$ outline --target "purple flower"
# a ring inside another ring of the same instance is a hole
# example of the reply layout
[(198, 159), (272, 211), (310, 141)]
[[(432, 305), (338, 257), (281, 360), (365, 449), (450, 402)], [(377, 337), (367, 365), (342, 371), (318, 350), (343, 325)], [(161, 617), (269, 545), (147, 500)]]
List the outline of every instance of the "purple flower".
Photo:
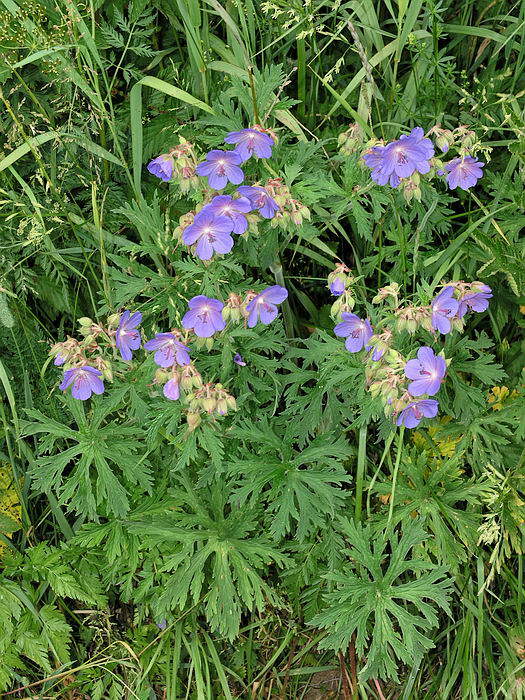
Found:
[(489, 299), (493, 297), (491, 288), (487, 285), (483, 284), (480, 287), (479, 291), (475, 291), (464, 294), (459, 301), (458, 317), (462, 319), (469, 308), (476, 312), (482, 312), (486, 311), (489, 305)]
[(148, 164), (147, 168), (149, 172), (162, 180), (166, 182), (171, 180), (173, 174), (174, 164), (173, 156), (168, 153), (161, 155), (154, 159)]
[(270, 323), (276, 318), (278, 311), (276, 304), (282, 303), (288, 296), (288, 292), (284, 287), (277, 285), (273, 285), (264, 290), (247, 304), (246, 310), (249, 314), (247, 326), (252, 329), (257, 323), (259, 319), (262, 323), (266, 325)]
[(410, 429), (418, 426), (423, 417), (433, 418), (436, 417), (438, 410), (438, 401), (433, 399), (424, 399), (418, 401), (412, 402), (404, 409), (402, 410), (397, 419), (396, 423), (397, 427), (403, 425)]
[(234, 356), (233, 360), (237, 365), (242, 366), (246, 366), (246, 361), (245, 363), (242, 357), (239, 353), (236, 353)]
[(199, 295), (189, 300), (188, 304), (190, 309), (184, 316), (182, 320), (182, 324), (184, 328), (189, 330), (193, 329), (195, 333), (198, 337), (207, 338), (212, 336), (215, 332), (222, 331), (225, 327), (225, 322), (222, 316), (223, 303), (216, 299), (205, 297), (207, 296)]
[(180, 396), (180, 390), (178, 378), (177, 376), (173, 376), (170, 380), (167, 381), (163, 388), (163, 393), (165, 397), (171, 400), (178, 400)]
[(405, 366), (404, 371), (407, 378), (412, 380), (408, 386), (408, 390), (411, 395), (416, 397), (425, 394), (431, 396), (435, 394), (439, 391), (442, 382), (447, 370), (446, 360), (440, 355), (435, 355), (433, 350), (430, 347), (424, 346), (418, 349), (417, 358), (408, 361)]
[(376, 183), (384, 186), (388, 181), (392, 187), (398, 187), (401, 178), (410, 177), (416, 170), (422, 174), (428, 173), (430, 169), (429, 161), (434, 155), (434, 148), (431, 141), (425, 137), (422, 127), (415, 127), (409, 135), (402, 135), (399, 140), (394, 141), (384, 146), (376, 146), (372, 148), (370, 153), (364, 155), (363, 160), (372, 171), (371, 176)]
[(272, 149), (274, 145), (274, 141), (270, 136), (255, 129), (248, 128), (240, 131), (228, 133), (224, 140), (229, 144), (237, 144), (234, 150), (241, 156), (242, 162), (246, 161), (254, 154), (259, 158), (270, 158), (272, 155)]
[(145, 349), (151, 351), (155, 350), (154, 361), (159, 367), (167, 368), (177, 364), (182, 366), (190, 364), (190, 358), (188, 348), (175, 337), (174, 333), (159, 333), (152, 339), (146, 342), (144, 346)]
[(185, 228), (182, 234), (182, 240), (187, 246), (197, 242), (195, 253), (202, 260), (207, 260), (211, 259), (214, 253), (225, 254), (230, 252), (233, 246), (233, 240), (231, 234), (233, 227), (233, 222), (229, 217), (216, 214), (212, 209), (205, 207), (196, 215), (192, 224)]
[(142, 314), (138, 311), (131, 316), (130, 310), (125, 310), (120, 319), (119, 325), (116, 332), (116, 346), (119, 350), (123, 359), (129, 362), (132, 358), (132, 350), (137, 350), (141, 345), (140, 331), (136, 329), (142, 321)]
[(253, 207), (251, 203), (246, 197), (242, 197), (235, 199), (228, 195), (216, 195), (213, 199), (206, 207), (217, 215), (230, 218), (232, 223), (232, 232), (236, 234), (242, 234), (248, 229), (248, 223), (245, 214), (251, 212)]
[(340, 296), (345, 290), (345, 284), (344, 280), (340, 277), (335, 277), (329, 285), (329, 288), (333, 296)]
[(272, 219), (275, 214), (275, 212), (279, 210), (279, 206), (263, 187), (259, 186), (241, 186), (237, 190), (241, 196), (248, 198), (254, 209), (257, 209), (263, 218)]
[(334, 331), (335, 335), (341, 337), (346, 337), (345, 346), (350, 353), (359, 352), (369, 341), (373, 334), (373, 330), (367, 318), (363, 320), (356, 315), (351, 313), (343, 312), (342, 317), (343, 321), (335, 326)]
[(85, 400), (91, 397), (92, 393), (100, 395), (104, 392), (104, 385), (102, 379), (102, 373), (97, 369), (88, 365), (81, 367), (76, 367), (65, 371), (62, 383), (60, 384), (59, 389), (64, 391), (72, 384), (72, 396), (76, 399)]
[(212, 189), (220, 190), (224, 188), (228, 182), (237, 185), (243, 182), (244, 178), (243, 172), (239, 166), (242, 162), (240, 155), (234, 151), (212, 150), (206, 156), (206, 161), (197, 165), (196, 171), (199, 176), (208, 176), (208, 184)]
[(431, 322), (432, 328), (444, 334), (448, 334), (451, 329), (451, 325), (450, 318), (454, 317), (458, 311), (459, 305), (458, 301), (453, 296), (455, 287), (447, 286), (442, 291), (432, 302), (432, 315)]
[(470, 188), (474, 186), (483, 175), (482, 169), (485, 164), (471, 156), (466, 156), (462, 158), (458, 157), (453, 159), (446, 164), (445, 168), (448, 173), (447, 180), (450, 189), (454, 189), (457, 187), (466, 191)]
[(60, 354), (59, 354), (55, 357), (53, 365), (58, 366), (59, 366), (65, 363), (66, 361), (66, 357), (65, 357)]

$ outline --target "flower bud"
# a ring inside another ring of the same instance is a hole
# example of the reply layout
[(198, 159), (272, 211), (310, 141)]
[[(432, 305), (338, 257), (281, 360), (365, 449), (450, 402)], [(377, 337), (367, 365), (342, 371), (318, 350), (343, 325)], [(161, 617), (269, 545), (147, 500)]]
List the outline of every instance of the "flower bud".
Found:
[(153, 381), (154, 384), (163, 384), (167, 382), (169, 380), (170, 376), (170, 372), (166, 369), (158, 368), (155, 373)]
[(121, 314), (116, 313), (111, 315), (110, 315), (107, 320), (108, 328), (113, 329), (111, 328), (116, 328), (119, 324), (121, 316)]
[(357, 124), (351, 124), (349, 128), (338, 136), (338, 143), (340, 151), (343, 155), (349, 155), (359, 150), (363, 143), (364, 139), (364, 134), (362, 128)]
[(201, 423), (201, 418), (200, 414), (192, 411), (187, 412), (187, 419), (188, 427), (190, 432), (194, 431)]
[(228, 411), (228, 405), (226, 399), (222, 398), (221, 398), (217, 400), (216, 405), (216, 412), (220, 415), (226, 415)]
[(201, 402), (202, 406), (207, 413), (210, 414), (215, 410), (217, 403), (216, 399), (211, 397), (208, 397), (201, 399)]
[(371, 384), (369, 388), (369, 390), (373, 398), (375, 398), (380, 394), (382, 386), (382, 382), (376, 382), (372, 384)]
[[(90, 328), (93, 324), (93, 322), (91, 318), (87, 317), (82, 317), (78, 319), (78, 322), (81, 327), (86, 327)], [(120, 316), (115, 314), (115, 316), (119, 317)], [(108, 321), (109, 323), (109, 318)], [(118, 320), (117, 323), (118, 325)]]

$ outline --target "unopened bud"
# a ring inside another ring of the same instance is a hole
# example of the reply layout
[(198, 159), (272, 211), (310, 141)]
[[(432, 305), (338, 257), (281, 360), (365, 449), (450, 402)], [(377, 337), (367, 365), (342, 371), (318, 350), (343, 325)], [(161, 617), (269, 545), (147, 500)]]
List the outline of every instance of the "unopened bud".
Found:
[(169, 379), (171, 375), (170, 372), (165, 369), (159, 368), (158, 368), (155, 373), (153, 383), (156, 384), (162, 384), (166, 383)]
[(93, 321), (91, 318), (87, 317), (82, 317), (78, 319), (78, 322), (81, 327), (85, 327), (89, 328), (93, 325)]
[(226, 399), (222, 398), (217, 400), (216, 406), (216, 410), (219, 415), (226, 415), (228, 411), (228, 405)]
[(207, 397), (209, 398), (205, 398), (201, 399), (201, 402), (204, 409), (208, 414), (212, 414), (215, 409), (217, 404), (217, 400), (211, 397)]
[(190, 432), (194, 431), (201, 423), (201, 418), (200, 414), (192, 411), (187, 412), (187, 419), (188, 427)]

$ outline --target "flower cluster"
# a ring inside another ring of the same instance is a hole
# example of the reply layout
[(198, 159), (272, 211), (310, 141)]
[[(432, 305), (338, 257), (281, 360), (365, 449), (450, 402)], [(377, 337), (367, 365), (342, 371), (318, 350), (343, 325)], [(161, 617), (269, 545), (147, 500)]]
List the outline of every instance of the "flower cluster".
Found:
[[(170, 400), (178, 400), (183, 392), (189, 407), (187, 416), (190, 429), (194, 429), (200, 422), (200, 413), (224, 415), (230, 410), (235, 410), (235, 399), (226, 392), (222, 385), (204, 384), (201, 375), (192, 362), (189, 344), (193, 336), (198, 347), (204, 339), (210, 349), (213, 341), (212, 337), (225, 329), (227, 324), (244, 321), (247, 327), (252, 328), (259, 322), (269, 324), (277, 317), (279, 305), (287, 298), (288, 292), (284, 287), (273, 285), (258, 293), (250, 289), (243, 297), (234, 293), (230, 294), (225, 305), (221, 300), (201, 295), (196, 296), (188, 301), (188, 310), (182, 318), (183, 331), (176, 329), (158, 333), (144, 344), (144, 350), (154, 353), (153, 358), (158, 368), (152, 383), (163, 385), (163, 395)], [(121, 314), (111, 315), (106, 328), (87, 318), (80, 318), (80, 332), (83, 337), (81, 341), (71, 338), (52, 347), (50, 352), (56, 366), (63, 366), (64, 376), (59, 388), (64, 391), (70, 387), (74, 399), (85, 400), (96, 394), (104, 393), (104, 380), (113, 381), (112, 363), (105, 357), (105, 351), (112, 348), (114, 359), (118, 353), (125, 362), (132, 361), (134, 353), (143, 345), (139, 327), (142, 320), (142, 313), (126, 310)], [(232, 361), (240, 367), (247, 366), (240, 354), (236, 353)]]
[(171, 149), (166, 153), (159, 156), (151, 161), (147, 167), (149, 172), (162, 180), (166, 182), (170, 181), (176, 183), (184, 194), (191, 188), (196, 188), (198, 185), (198, 178), (196, 173), (197, 159), (194, 150), (193, 145), (181, 137), (179, 145)]
[[(163, 385), (163, 395), (170, 400), (178, 400), (183, 392), (189, 406), (188, 423), (192, 430), (200, 423), (202, 413), (223, 415), (236, 407), (235, 400), (220, 384), (204, 383), (201, 375), (192, 362), (190, 344), (194, 340), (197, 348), (205, 345), (211, 350), (214, 335), (225, 330), (227, 324), (242, 322), (249, 328), (254, 328), (258, 323), (269, 324), (278, 316), (278, 307), (288, 296), (287, 289), (274, 284), (260, 292), (250, 290), (243, 296), (231, 292), (226, 302), (200, 294), (190, 299), (187, 310), (182, 319), (182, 330), (176, 329), (158, 333), (144, 344), (144, 349), (154, 353), (153, 358), (157, 368), (153, 383)], [(289, 220), (299, 225), (304, 217), (309, 217), (309, 211), (293, 198), (290, 192), (280, 179), (273, 179), (265, 187), (258, 184), (240, 187), (232, 194), (205, 194), (206, 199), (197, 210), (180, 217), (180, 231), (182, 243), (194, 247), (199, 259), (208, 260), (216, 253), (226, 255), (233, 247), (233, 234), (242, 235), (248, 230), (255, 216), (271, 220), (279, 213), (279, 223)], [(131, 362), (134, 353), (142, 346), (141, 330), (142, 314), (126, 310), (110, 317), (106, 329), (88, 318), (79, 319), (82, 341), (70, 338), (53, 346), (51, 353), (56, 366), (63, 366), (65, 374), (59, 388), (64, 391), (70, 387), (74, 398), (85, 400), (104, 391), (104, 380), (113, 381), (112, 364), (104, 355), (104, 350), (113, 349), (113, 360), (119, 355), (126, 362)], [(197, 176), (206, 177), (210, 188), (221, 191), (228, 183), (239, 185), (244, 181), (244, 174), (240, 166), (253, 156), (259, 158), (270, 158), (276, 139), (272, 133), (257, 125), (252, 128), (226, 134), (225, 142), (236, 146), (233, 151), (213, 150), (208, 153), (204, 162), (197, 163), (192, 145), (181, 139), (180, 145), (150, 162), (147, 170), (164, 181), (176, 181), (184, 192), (197, 181)], [(240, 367), (247, 366), (241, 355), (236, 352), (232, 361)]]
[[(423, 129), (417, 125), (409, 134), (403, 134), (396, 140), (386, 143), (376, 140), (368, 143), (362, 157), (363, 162), (370, 168), (372, 180), (380, 185), (390, 184), (394, 188), (402, 187), (405, 198), (409, 202), (414, 196), (419, 202), (421, 198), (420, 184), (422, 174), (430, 178), (436, 176), (446, 176), (447, 184), (451, 190), (458, 188), (466, 191), (473, 187), (482, 176), (485, 163), (476, 159), (475, 154), (479, 147), (474, 133), (462, 125), (453, 131), (435, 125), (425, 137)], [(362, 146), (364, 139), (362, 129), (357, 125), (352, 125), (347, 131), (340, 135), (339, 142), (342, 153), (348, 154), (356, 151)], [(445, 154), (453, 147), (457, 148), (458, 155), (446, 163), (436, 156), (434, 146), (428, 136), (434, 135), (437, 147)]]
[[(413, 335), (418, 328), (431, 332), (435, 336), (463, 329), (463, 317), (470, 311), (481, 312), (487, 309), (492, 293), (490, 287), (479, 281), (470, 283), (457, 281), (446, 284), (429, 305), (416, 307), (399, 307), (399, 287), (396, 283), (381, 288), (372, 303), (387, 302), (388, 307), (373, 329), (369, 318), (362, 318), (343, 307), (337, 307), (334, 314), (339, 320), (334, 329), (334, 335), (345, 338), (345, 346), (348, 351), (354, 353), (366, 351), (366, 377), (369, 390), (373, 396), (381, 396), (386, 414), (394, 417), (396, 424), (411, 428), (416, 427), (424, 417), (430, 418), (437, 417), (438, 401), (432, 397), (437, 394), (446, 375), (449, 362), (442, 353), (436, 355), (429, 345), (419, 346), (416, 357), (407, 360), (392, 345), (396, 334), (405, 331)], [(341, 262), (328, 277), (329, 288), (334, 287), (339, 296), (351, 294), (348, 270)]]
[(104, 355), (107, 347), (113, 348), (114, 355), (118, 352), (124, 361), (130, 361), (134, 352), (141, 347), (141, 336), (138, 328), (142, 320), (140, 311), (132, 314), (127, 309), (122, 315), (116, 314), (109, 317), (106, 328), (86, 317), (79, 318), (80, 334), (84, 337), (81, 341), (71, 338), (53, 345), (50, 352), (56, 366), (63, 366), (64, 376), (59, 388), (64, 391), (70, 387), (73, 398), (86, 401), (93, 394), (101, 395), (104, 391), (104, 380), (112, 381), (113, 377), (112, 362)]
[[(180, 218), (176, 233), (183, 244), (193, 248), (196, 255), (203, 261), (209, 261), (215, 254), (226, 255), (232, 250), (234, 243), (233, 235), (244, 235), (249, 229), (256, 230), (258, 218), (270, 220), (272, 226), (286, 227), (290, 224), (297, 226), (310, 217), (310, 212), (306, 207), (292, 197), (290, 190), (279, 178), (270, 179), (266, 184), (241, 185), (245, 177), (241, 166), (253, 156), (263, 159), (270, 158), (277, 137), (259, 125), (228, 134), (225, 138), (225, 142), (236, 146), (233, 151), (214, 149), (207, 153), (204, 161), (192, 166), (194, 175), (207, 178), (208, 187), (212, 190), (222, 190), (230, 183), (239, 187), (230, 194), (214, 194), (209, 190), (205, 191), (205, 199), (194, 212), (189, 212)], [(148, 166), (149, 172), (165, 180), (172, 180), (174, 171), (173, 150), (155, 159)]]

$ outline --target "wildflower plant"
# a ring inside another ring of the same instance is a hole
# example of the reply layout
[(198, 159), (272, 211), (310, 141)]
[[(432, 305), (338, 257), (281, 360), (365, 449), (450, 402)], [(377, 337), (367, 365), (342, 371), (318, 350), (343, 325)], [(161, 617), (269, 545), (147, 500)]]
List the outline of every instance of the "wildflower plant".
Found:
[[(409, 211), (442, 176), (451, 189), (471, 189), (482, 176), (473, 135), (467, 131), (414, 128), (391, 142), (368, 141), (362, 129), (354, 126), (338, 141), (354, 165), (341, 161), (338, 182), (327, 169), (319, 179), (320, 146), (296, 145), (254, 119), (243, 129), (223, 104), (224, 113), (209, 117), (208, 152), (202, 151), (200, 135), (165, 146), (146, 166), (150, 195), (116, 210), (139, 234), (125, 251), (110, 253), (112, 291), (101, 303), (97, 318), (80, 317), (78, 332), (50, 348), (59, 410), (54, 418), (37, 409), (28, 410), (23, 434), (42, 438), (30, 472), (32, 487), (39, 494), (52, 493), (59, 506), (82, 520), (66, 550), (70, 562), (89, 553), (101, 584), (133, 608), (137, 625), (152, 625), (166, 635), (181, 616), (194, 615), (211, 635), (233, 643), (251, 615), (263, 616), (269, 608), (296, 609), (320, 633), (318, 649), (352, 653), (357, 658), (359, 682), (398, 680), (404, 665), (416, 669), (433, 646), (433, 631), (450, 611), (453, 598), (452, 579), (480, 537), (488, 542), (499, 521), (480, 511), (508, 499), (509, 489), (498, 496), (487, 479), (465, 483), (460, 467), (508, 430), (503, 416), (481, 441), (474, 418), (487, 386), (499, 383), (504, 375), (483, 332), (471, 339), (470, 326), (486, 317), (495, 294), (484, 278), (454, 279), (447, 269), (431, 281), (415, 264), (412, 286), (400, 267), (398, 248), (387, 261), (388, 277), (374, 295), (365, 279), (374, 265), (371, 225), (385, 213), (389, 197), (401, 191), (402, 227), (411, 221)], [(338, 261), (318, 230), (331, 227), (347, 211), (348, 200), (371, 255), (355, 268)], [(408, 430), (432, 446), (437, 426), (448, 432), (457, 455), (439, 458), (409, 441)], [(383, 441), (384, 452), (368, 464), (366, 447)], [(320, 310), (309, 300), (313, 279), (325, 302)], [(324, 279), (305, 274), (312, 264), (325, 266)], [(311, 319), (301, 326), (299, 307)], [(302, 268), (293, 267), (299, 250)]]

